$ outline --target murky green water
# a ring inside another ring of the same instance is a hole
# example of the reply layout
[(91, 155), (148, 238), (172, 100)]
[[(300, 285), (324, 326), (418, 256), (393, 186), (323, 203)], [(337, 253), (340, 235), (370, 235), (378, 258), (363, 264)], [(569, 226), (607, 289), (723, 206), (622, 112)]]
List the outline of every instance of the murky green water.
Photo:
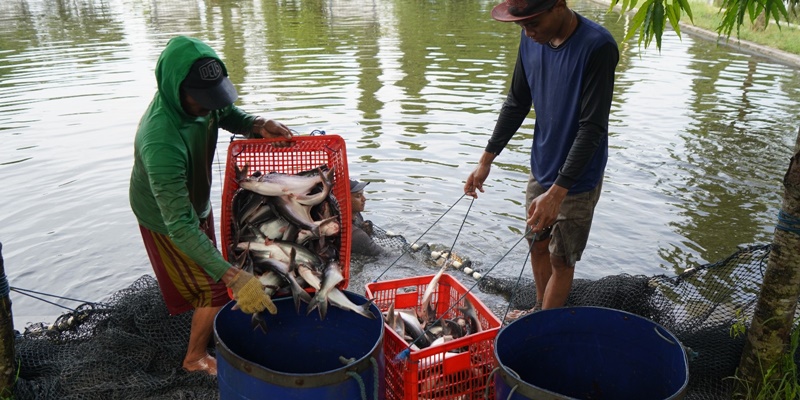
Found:
[[(152, 69), (165, 42), (178, 33), (196, 36), (208, 41), (223, 57), (240, 94), (238, 106), (281, 121), (303, 134), (318, 129), (345, 137), (351, 177), (370, 181), (366, 217), (385, 229), (415, 240), (455, 203), (452, 210), (420, 241), (453, 246), (458, 251), (495, 276), (516, 277), (525, 262), (523, 246), (509, 250), (519, 240), (523, 223), (523, 201), (532, 118), (496, 162), (486, 193), (476, 201), (461, 200), (463, 182), (482, 152), (505, 94), (517, 49), (517, 26), (492, 21), (488, 12), (497, 0), (267, 1), (10, 0), (0, 3), (0, 232), (7, 274), (13, 286), (97, 302), (151, 271), (126, 197), (135, 126), (156, 89)], [(674, 274), (687, 267), (724, 258), (739, 245), (771, 241), (782, 192), (781, 182), (800, 123), (800, 81), (796, 68), (685, 35), (681, 40), (668, 32), (661, 52), (623, 42), (611, 119), (610, 158), (590, 242), (575, 275), (592, 279), (613, 274)], [(579, 12), (602, 23), (621, 41), (627, 19), (606, 12), (605, 6), (581, 0), (572, 4)], [(63, 310), (12, 292), (16, 316), (57, 315)], [(395, 260), (392, 256), (353, 273), (350, 289), (358, 292)], [(399, 277), (434, 273), (427, 266), (406, 264), (394, 266), (385, 276)], [(228, 136), (222, 135), (217, 157), (225, 158)]]

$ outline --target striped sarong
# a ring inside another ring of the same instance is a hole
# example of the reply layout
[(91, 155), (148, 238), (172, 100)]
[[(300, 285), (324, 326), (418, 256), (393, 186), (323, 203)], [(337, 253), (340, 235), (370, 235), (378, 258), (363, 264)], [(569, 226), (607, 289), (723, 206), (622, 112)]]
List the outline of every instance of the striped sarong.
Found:
[[(225, 305), (230, 299), (227, 288), (222, 281), (214, 282), (204, 269), (176, 247), (169, 236), (152, 231), (140, 225), (142, 237), (161, 292), (170, 314), (175, 315), (200, 307), (217, 307)], [(211, 241), (217, 246), (212, 213), (205, 220), (201, 220), (201, 228)]]

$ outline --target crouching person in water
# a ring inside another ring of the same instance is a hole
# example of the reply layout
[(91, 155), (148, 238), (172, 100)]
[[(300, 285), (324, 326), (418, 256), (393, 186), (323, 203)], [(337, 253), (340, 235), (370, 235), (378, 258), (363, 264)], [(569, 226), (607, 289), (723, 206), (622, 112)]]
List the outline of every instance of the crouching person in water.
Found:
[(384, 253), (384, 249), (373, 240), (372, 221), (365, 221), (361, 213), (365, 208), (366, 198), (363, 191), (370, 182), (360, 182), (356, 180), (350, 180), (352, 223), (351, 248), (351, 253), (369, 256), (377, 256)]
[(206, 352), (212, 333), (214, 316), (230, 300), (226, 288), (230, 288), (240, 310), (246, 313), (256, 313), (266, 309), (275, 314), (277, 310), (257, 279), (251, 274), (229, 264), (217, 249), (210, 196), (212, 177), (212, 166), (219, 128), (251, 137), (291, 139), (291, 131), (282, 124), (243, 112), (232, 103), (239, 97), (228, 77), (225, 65), (208, 45), (194, 38), (179, 36), (170, 40), (161, 54), (155, 68), (158, 89), (149, 107), (141, 119), (135, 136), (134, 161), (129, 190), (130, 204), (139, 224), (146, 249), (169, 313), (174, 315), (193, 310), (188, 346), (182, 366), (187, 371), (201, 371), (216, 376), (217, 360)]

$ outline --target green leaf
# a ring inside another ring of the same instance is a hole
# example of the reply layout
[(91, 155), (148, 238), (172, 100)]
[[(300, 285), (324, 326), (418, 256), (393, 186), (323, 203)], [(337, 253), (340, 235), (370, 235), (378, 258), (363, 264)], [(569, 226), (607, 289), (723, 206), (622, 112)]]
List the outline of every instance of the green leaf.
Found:
[(638, 10), (634, 16), (631, 20), (625, 37), (622, 41), (626, 41), (632, 38), (636, 32), (642, 29), (642, 33), (640, 35), (639, 40), (640, 44), (645, 35), (642, 26), (643, 22), (646, 18), (648, 9), (654, 0), (647, 0)]
[(650, 43), (651, 43), (654, 31), (653, 26), (653, 22), (652, 17), (653, 19), (654, 6), (655, 2), (651, 2), (648, 7), (645, 20), (643, 26), (643, 28), (646, 34), (645, 43), (645, 47), (649, 47)]
[(623, 0), (623, 1), (622, 5), (621, 10), (623, 13), (629, 10), (630, 4), (630, 0)]
[(693, 22), (693, 17), (692, 13), (688, 0), (678, 0), (681, 9), (683, 9), (689, 17), (691, 22)]
[(762, 8), (761, 4), (753, 1), (744, 1), (746, 4), (747, 12), (749, 13), (750, 19), (750, 23), (752, 24), (761, 13), (762, 12)]
[(680, 8), (675, 6), (678, 2), (674, 2), (671, 6), (668, 5), (665, 9), (667, 16), (673, 30), (674, 30), (680, 39), (681, 36), (679, 24), (680, 14)]
[(676, 0), (674, 0), (670, 8), (669, 6), (668, 8), (672, 9), (672, 13), (676, 18), (675, 23), (678, 24), (682, 15), (681, 11), (680, 2)]
[(653, 30), (655, 35), (656, 41), (656, 45), (659, 50), (661, 49), (661, 41), (664, 29), (664, 20), (665, 12), (663, 2), (662, 0), (658, 0), (654, 3), (653, 10)]

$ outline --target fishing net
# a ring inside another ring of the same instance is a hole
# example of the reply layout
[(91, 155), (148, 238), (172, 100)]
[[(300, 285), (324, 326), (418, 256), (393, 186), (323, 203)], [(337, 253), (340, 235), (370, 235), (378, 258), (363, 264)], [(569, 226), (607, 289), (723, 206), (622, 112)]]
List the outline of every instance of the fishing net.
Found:
[[(745, 342), (745, 333), (736, 333), (734, 326), (748, 327), (752, 318), (770, 250), (770, 245), (759, 245), (741, 249), (724, 260), (689, 269), (677, 276), (669, 277), (664, 275), (650, 276), (621, 274), (592, 281), (576, 279), (566, 306), (592, 306), (614, 308), (639, 315), (664, 326), (681, 341), (689, 357), (689, 381), (686, 400), (730, 399), (734, 382), (733, 377), (738, 366)], [(502, 295), (508, 300), (511, 308), (530, 309), (536, 304), (536, 289), (532, 279), (497, 279), (487, 276), (477, 284), (482, 291)]]
[(187, 348), (192, 312), (170, 317), (154, 277), (146, 275), (135, 281), (131, 286), (116, 293), (103, 304), (84, 304), (71, 313), (62, 315), (52, 324), (37, 323), (29, 325), (16, 340), (16, 354), (19, 364), (19, 377), (15, 386), (15, 398), (19, 400), (63, 399), (68, 400), (97, 399), (218, 399), (217, 379), (202, 373), (186, 373), (180, 367)]
[[(217, 379), (200, 373), (186, 373), (180, 367), (188, 341), (191, 313), (169, 317), (154, 277), (144, 276), (102, 304), (86, 304), (59, 318), (52, 324), (31, 324), (16, 338), (16, 351), (19, 364), (19, 376), (15, 390), (16, 399), (218, 399)], [(751, 320), (770, 250), (768, 245), (745, 247), (724, 260), (690, 269), (678, 276), (615, 275), (595, 280), (575, 280), (568, 302), (569, 306), (600, 306), (631, 312), (661, 324), (679, 338), (690, 356), (690, 380), (685, 399), (696, 400), (730, 399), (734, 376), (746, 337), (731, 330), (734, 325), (748, 326)], [(535, 302), (535, 288), (531, 279), (497, 279), (486, 275), (477, 281), (479, 290), (506, 298), (511, 308), (531, 308)], [(409, 251), (416, 261), (429, 260), (430, 246), (414, 249), (405, 238), (376, 227), (373, 236), (382, 246)], [(502, 319), (505, 309), (495, 311)]]

